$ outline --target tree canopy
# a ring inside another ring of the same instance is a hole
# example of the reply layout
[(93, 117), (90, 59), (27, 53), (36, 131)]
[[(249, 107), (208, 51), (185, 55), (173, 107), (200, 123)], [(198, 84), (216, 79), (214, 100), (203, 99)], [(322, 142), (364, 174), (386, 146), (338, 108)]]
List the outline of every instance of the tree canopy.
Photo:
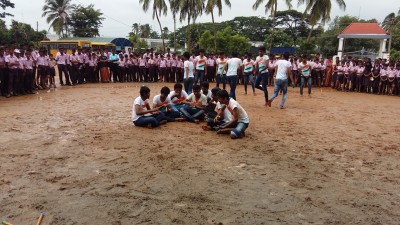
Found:
[(94, 9), (94, 5), (91, 4), (85, 7), (81, 5), (76, 6), (72, 13), (70, 17), (69, 24), (73, 36), (78, 37), (93, 37), (100, 36), (99, 29), (102, 25), (102, 21), (106, 18), (102, 17), (103, 13), (98, 9)]
[[(6, 10), (6, 8), (14, 8), (15, 6), (16, 5), (9, 0), (0, 0), (0, 7), (4, 10)], [(7, 16), (13, 16), (12, 14), (5, 12), (0, 12), (0, 18), (5, 18)]]

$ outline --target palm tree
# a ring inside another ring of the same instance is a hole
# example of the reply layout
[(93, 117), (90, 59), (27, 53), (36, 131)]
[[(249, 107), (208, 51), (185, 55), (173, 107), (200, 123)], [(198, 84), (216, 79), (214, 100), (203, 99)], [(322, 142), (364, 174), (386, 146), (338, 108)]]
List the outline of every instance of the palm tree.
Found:
[[(218, 15), (221, 16), (222, 16), (222, 0), (208, 0), (205, 9), (205, 11), (207, 14), (211, 14), (213, 26), (214, 38), (214, 50), (216, 53), (217, 49), (217, 41), (216, 34), (217, 34), (215, 25), (214, 16), (214, 8), (216, 7), (218, 10)], [(226, 5), (231, 8), (231, 4), (229, 0), (224, 0), (225, 5)]]
[[(386, 32), (388, 32), (391, 36), (394, 30), (400, 22), (400, 9), (397, 13), (397, 16), (395, 13), (391, 13), (385, 17), (384, 22), (383, 20), (382, 25)], [(390, 52), (392, 43), (392, 38), (390, 38), (389, 41), (388, 51)]]
[[(50, 28), (52, 27), (56, 34), (60, 35), (61, 33), (62, 37), (64, 37), (68, 35), (67, 25), (70, 11), (74, 8), (74, 5), (71, 5), (71, 0), (45, 0), (45, 4), (43, 7), (43, 11), (42, 17), (43, 17), (47, 16), (46, 21), (50, 24)], [(65, 28), (65, 32), (64, 34), (64, 30)]]
[(187, 32), (187, 49), (190, 53), (191, 51), (191, 21), (195, 22), (195, 21), (199, 15), (203, 12), (204, 7), (204, 3), (203, 1), (195, 0), (179, 0), (180, 18), (181, 22), (187, 19), (188, 23)]
[[(270, 40), (269, 46), (270, 50), (272, 47), (273, 37), (275, 32), (276, 20), (275, 18), (277, 10), (278, 2), (278, 0), (266, 0), (267, 2), (265, 6), (265, 11), (266, 13), (270, 12), (273, 22), (273, 27), (271, 35), (272, 36)], [(256, 1), (253, 6), (253, 10), (257, 10), (258, 8), (265, 0), (256, 0)], [(291, 9), (292, 5), (291, 4), (291, 0), (285, 0), (285, 2), (289, 9)]]
[[(298, 5), (306, 3), (306, 8), (304, 14), (307, 15), (308, 13), (308, 18), (311, 25), (312, 26), (307, 39), (308, 41), (311, 37), (311, 34), (315, 26), (320, 20), (322, 24), (324, 24), (330, 20), (330, 16), (332, 5), (332, 4), (331, 0), (299, 0)], [(341, 9), (344, 10), (346, 9), (346, 4), (344, 0), (336, 0), (336, 1)]]
[(180, 8), (179, 10), (179, 0), (169, 0), (171, 12), (172, 12), (174, 24), (174, 51), (176, 51), (176, 43), (177, 45), (176, 38), (176, 17), (179, 12)]
[[(164, 0), (152, 0), (154, 1), (148, 0), (139, 0), (139, 3), (143, 4), (142, 7), (145, 12), (147, 12), (152, 2), (153, 15), (153, 19), (156, 17), (159, 24), (161, 35), (163, 31), (159, 17), (159, 15), (163, 14), (165, 17), (167, 14), (168, 8)], [(163, 49), (165, 53), (165, 42), (163, 36), (162, 38), (163, 44)]]
[(138, 36), (139, 32), (139, 24), (138, 23), (134, 23), (132, 26), (132, 30), (135, 35)]

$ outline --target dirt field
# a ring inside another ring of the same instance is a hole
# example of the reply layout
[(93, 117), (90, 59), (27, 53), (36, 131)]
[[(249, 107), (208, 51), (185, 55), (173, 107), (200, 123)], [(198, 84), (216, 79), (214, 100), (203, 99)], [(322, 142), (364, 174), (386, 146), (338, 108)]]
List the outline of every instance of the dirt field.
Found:
[[(43, 91), (36, 95), (0, 99), (1, 124), (0, 129), (0, 219), (4, 219), (15, 225), (35, 224), (41, 210), (45, 213), (44, 225), (100, 224), (123, 225), (144, 224), (310, 224), (400, 224), (400, 120), (400, 98), (353, 93), (339, 93), (330, 89), (315, 89), (312, 97), (299, 97), (298, 88), (290, 90), (285, 110), (278, 109), (280, 97), (274, 102), (272, 108), (263, 107), (263, 94), (243, 96), (243, 86), (238, 86), (238, 100), (248, 112), (251, 122), (244, 139), (236, 140), (200, 130), (201, 125), (186, 123), (171, 123), (154, 130), (134, 127), (130, 119), (133, 99), (138, 95), (138, 84), (89, 84), (75, 87), (60, 87), (49, 92)], [(153, 97), (162, 85), (150, 84)]]

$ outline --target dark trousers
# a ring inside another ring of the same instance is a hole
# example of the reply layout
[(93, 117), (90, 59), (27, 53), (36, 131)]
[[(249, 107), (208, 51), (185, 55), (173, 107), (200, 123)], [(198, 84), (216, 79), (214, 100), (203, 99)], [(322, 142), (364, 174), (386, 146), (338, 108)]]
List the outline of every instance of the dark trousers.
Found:
[(156, 82), (158, 80), (156, 70), (157, 67), (153, 65), (151, 67), (150, 65), (149, 72), (149, 78), (150, 76), (149, 81), (152, 82)]
[(110, 63), (109, 65), (111, 73), (112, 73), (112, 76), (113, 82), (117, 82), (118, 78), (118, 65), (115, 63)]
[(33, 86), (34, 78), (33, 69), (27, 69), (25, 70), (24, 85), (24, 92), (30, 93), (33, 92)]
[(15, 90), (16, 84), (18, 77), (18, 69), (9, 69), (8, 86), (8, 91), (7, 89), (8, 94), (15, 94)]
[(1, 95), (6, 95), (8, 92), (7, 86), (8, 84), (8, 69), (6, 68), (0, 68), (0, 89)]
[(67, 69), (67, 65), (58, 64), (58, 70), (60, 82), (61, 86), (62, 85), (64, 84), (63, 80), (62, 73), (64, 73), (64, 77), (65, 77), (66, 84), (70, 85), (71, 83), (69, 73)]
[(118, 70), (118, 78), (119, 82), (124, 82), (125, 78), (124, 80), (126, 72), (126, 71), (125, 67), (120, 67), (119, 65)]
[[(266, 73), (258, 74), (256, 78), (255, 84), (255, 88), (256, 88), (263, 91), (264, 93), (265, 101), (267, 104), (268, 100), (268, 92), (267, 88), (268, 82), (269, 74), (267, 71)], [(261, 88), (260, 86), (261, 83)]]
[(207, 71), (207, 80), (208, 82), (212, 82), (214, 81), (215, 71), (216, 73), (215, 68), (214, 66), (213, 66), (208, 66)]
[(73, 84), (77, 84), (79, 81), (79, 64), (73, 64), (70, 68), (70, 77), (71, 81)]
[(170, 76), (170, 82), (171, 82), (175, 83), (176, 81), (176, 72), (177, 68), (175, 67), (171, 67)]
[(176, 76), (177, 82), (183, 82), (183, 69), (181, 68), (177, 68)]

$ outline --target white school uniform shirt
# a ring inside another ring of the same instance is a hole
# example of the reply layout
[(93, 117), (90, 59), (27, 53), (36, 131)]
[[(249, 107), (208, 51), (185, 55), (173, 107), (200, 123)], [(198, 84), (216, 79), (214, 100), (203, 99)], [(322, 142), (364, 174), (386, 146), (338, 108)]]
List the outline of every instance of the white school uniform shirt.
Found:
[(388, 77), (392, 78), (396, 77), (397, 71), (395, 69), (391, 70), (393, 69), (388, 69), (387, 71)]
[[(168, 97), (171, 101), (173, 103), (177, 103), (177, 101), (180, 100), (176, 97), (172, 98), (173, 95), (175, 95), (175, 91), (172, 91), (168, 96)], [(188, 97), (188, 94), (183, 90), (181, 92), (180, 98), (185, 99), (189, 98)]]
[[(229, 108), (225, 108), (223, 112), (223, 122), (225, 123), (229, 123), (233, 118), (231, 117), (233, 117), (231, 112), (227, 109)], [(222, 107), (222, 104), (219, 102), (217, 102), (216, 107), (219, 111)]]
[(154, 95), (153, 101), (153, 105), (169, 104), (171, 103), (171, 100), (169, 96), (167, 96), (164, 102), (162, 102), (160, 96), (162, 95), (160, 94), (155, 96)]
[(365, 69), (364, 67), (357, 67), (357, 69), (356, 73), (359, 74), (363, 74)]
[(238, 122), (246, 123), (250, 123), (249, 118), (247, 113), (243, 108), (237, 101), (232, 98), (230, 98), (229, 103), (227, 106), (227, 108), (232, 115), (233, 115), (233, 111), (236, 107), (237, 108), (238, 116)]
[(126, 65), (125, 59), (123, 58), (122, 60), (121, 57), (118, 61), (118, 66), (121, 67), (125, 67)]
[(32, 58), (28, 59), (26, 58), (24, 61), (24, 68), (29, 70), (33, 69), (34, 63), (33, 59)]
[(263, 73), (265, 73), (269, 71), (265, 70), (264, 69), (268, 66), (267, 65), (266, 63), (269, 59), (267, 55), (263, 55), (262, 57), (258, 56), (257, 56), (256, 60), (256, 64), (258, 64), (259, 71), (262, 71), (263, 69)]
[(253, 72), (254, 62), (252, 59), (248, 60), (250, 59), (245, 59), (243, 60), (243, 64), (244, 68), (243, 69), (244, 73), (248, 73)]
[(340, 65), (339, 65), (335, 68), (337, 68), (337, 74), (343, 74), (344, 70), (343, 72), (344, 69), (345, 68)]
[(136, 98), (133, 103), (132, 114), (132, 121), (134, 122), (139, 119), (139, 118), (143, 116), (144, 115), (137, 115), (136, 112), (136, 105), (139, 105), (141, 109), (141, 111), (146, 110), (147, 110), (147, 107), (145, 106), (149, 105), (148, 98), (145, 102), (140, 96)]
[(206, 63), (207, 61), (207, 57), (204, 56), (202, 59), (200, 56), (197, 56), (196, 59), (196, 70), (203, 70), (201, 71), (205, 70)]
[(8, 68), (13, 69), (18, 69), (18, 65), (9, 66), (11, 65), (9, 64), (18, 63), (19, 61), (19, 59), (14, 55), (9, 55), (5, 57), (5, 62), (8, 63)]
[(306, 62), (304, 65), (303, 62), (302, 62), (298, 65), (298, 69), (301, 71), (301, 75), (305, 77), (309, 77), (311, 73), (311, 66), (309, 62)]
[(237, 72), (238, 70), (243, 64), (242, 60), (238, 58), (232, 58), (227, 61), (228, 67), (227, 74), (225, 75), (230, 76), (237, 76)]
[[(192, 62), (188, 60), (184, 62), (184, 76), (185, 80), (187, 78), (194, 78), (194, 66), (193, 62)], [(186, 68), (188, 68), (188, 75), (186, 69)]]
[(56, 58), (55, 58), (57, 62), (58, 65), (66, 65), (67, 63), (67, 59), (70, 57), (65, 53), (64, 52), (62, 56), (60, 52), (59, 51), (56, 55)]
[(210, 98), (211, 98), (212, 94), (211, 90), (208, 90), (207, 94), (203, 93), (203, 91), (202, 89), (200, 93), (205, 95)]
[(196, 97), (194, 93), (191, 93), (187, 98), (188, 101), (195, 102), (199, 102), (203, 105), (201, 106), (206, 106), (207, 104), (207, 96), (206, 96), (203, 94), (202, 93), (200, 97), (197, 101), (196, 98)]
[(19, 60), (19, 64), (18, 69), (19, 69), (23, 70), (24, 68), (24, 63), (25, 65), (24, 61), (27, 59), (24, 57), (20, 57)]
[(276, 75), (276, 79), (285, 80), (287, 79), (287, 72), (288, 68), (291, 68), (291, 63), (289, 61), (285, 60), (278, 60), (276, 63), (277, 71)]
[(216, 61), (218, 69), (217, 67), (217, 74), (219, 75), (223, 74), (224, 67), (227, 62), (227, 61), (224, 57), (223, 61), (221, 58), (218, 58)]

